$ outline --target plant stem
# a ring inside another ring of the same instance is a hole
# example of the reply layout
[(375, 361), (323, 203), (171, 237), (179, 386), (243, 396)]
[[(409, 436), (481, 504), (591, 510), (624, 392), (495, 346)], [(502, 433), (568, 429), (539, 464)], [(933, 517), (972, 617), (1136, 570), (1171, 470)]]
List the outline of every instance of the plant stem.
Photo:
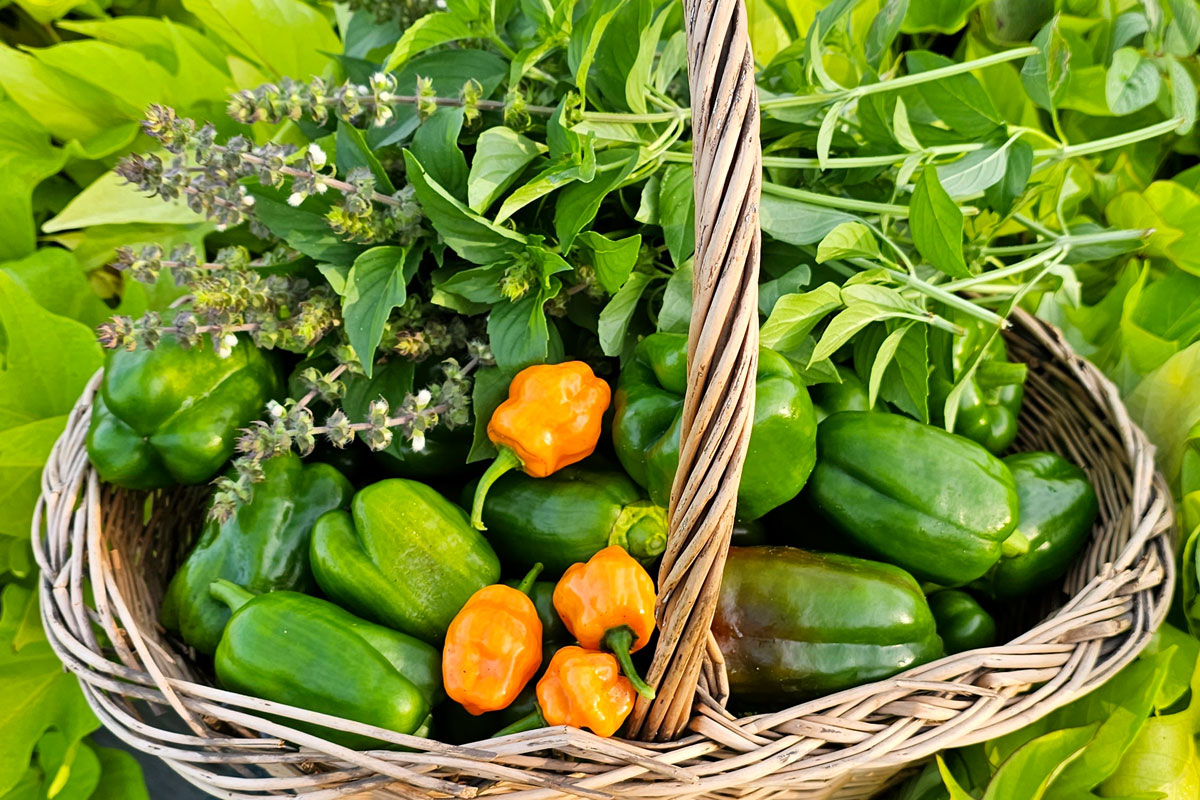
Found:
[[(1001, 316), (979, 307), (970, 301), (947, 290), (946, 285), (938, 286), (906, 273), (884, 267), (889, 276), (921, 294), (990, 324), (1008, 328), (1009, 323)], [(846, 260), (863, 269), (876, 269), (880, 266), (866, 259), (851, 258)], [(826, 262), (827, 266), (834, 262)]]
[(1041, 252), (1029, 258), (1004, 268), (990, 271), (972, 277), (943, 284), (941, 288), (948, 291), (961, 291), (969, 289), (1001, 279), (1020, 274), (1065, 254), (1069, 247), (1060, 243), (1056, 243)]
[(1038, 251), (1058, 244), (1068, 247), (1143, 239), (1152, 234), (1153, 229), (1128, 229), (1124, 230), (1106, 231), (1088, 234), (1071, 234), (1056, 236), (1052, 242), (1042, 241), (1019, 245), (982, 248), (983, 255), (1013, 255)]
[(907, 206), (874, 202), (823, 194), (763, 181), (762, 188), (764, 193), (800, 200), (818, 206), (877, 214), (890, 214), (906, 218), (909, 210)]

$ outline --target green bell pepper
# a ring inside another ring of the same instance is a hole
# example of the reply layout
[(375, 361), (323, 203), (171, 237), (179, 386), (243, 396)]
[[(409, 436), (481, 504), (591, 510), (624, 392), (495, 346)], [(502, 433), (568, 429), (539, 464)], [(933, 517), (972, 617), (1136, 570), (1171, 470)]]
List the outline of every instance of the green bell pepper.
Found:
[[(655, 333), (642, 340), (621, 373), (614, 399), (613, 435), (616, 452), (623, 467), (634, 480), (647, 489), (652, 502), (666, 508), (678, 463), (684, 394), (686, 386), (687, 335)], [(799, 494), (811, 472), (815, 458), (815, 415), (804, 381), (787, 359), (768, 348), (760, 348), (753, 427), (738, 493), (737, 517), (744, 520), (756, 519)]]
[[(539, 562), (544, 565), (546, 577), (557, 577), (573, 564), (586, 561), (597, 552), (611, 545), (619, 545), (645, 564), (653, 562), (666, 548), (666, 510), (648, 501), (639, 487), (621, 471), (570, 466), (544, 478), (533, 478), (519, 472), (510, 472), (498, 479), (490, 489), (484, 502), (482, 515), (488, 540), (497, 551), (506, 566), (521, 574)], [(464, 497), (474, 497), (474, 487), (472, 483), (464, 491)]]
[(837, 371), (841, 379), (841, 383), (823, 383), (812, 386), (809, 390), (818, 423), (835, 413), (842, 411), (864, 411), (875, 410), (870, 406), (868, 388), (854, 370), (845, 366), (838, 366)]
[[(965, 584), (985, 574), (1001, 557), (1002, 550), (1017, 524), (1018, 498), (1013, 478), (1006, 466), (977, 443), (900, 415), (876, 412), (847, 411), (835, 414), (821, 423), (818, 434), (819, 460), (809, 485), (809, 499), (831, 524), (865, 553), (909, 570), (915, 577), (946, 587)], [(1024, 538), (1017, 536), (1006, 546), (1013, 552), (1019, 551)]]
[[(991, 340), (975, 372), (967, 382), (959, 399), (953, 431), (982, 445), (994, 454), (1000, 454), (1012, 444), (1018, 432), (1018, 417), (1023, 400), (1025, 371), (1024, 365), (1009, 362), (1003, 337), (997, 336)], [(951, 318), (966, 331), (963, 336), (954, 336), (946, 331), (935, 330), (930, 333), (933, 368), (930, 377), (930, 410), (934, 423), (945, 425), (945, 404), (957, 380), (993, 329), (986, 323), (961, 313)]]
[[(228, 690), (357, 721), (401, 733), (417, 733), (427, 721), (430, 709), (442, 696), (440, 654), (435, 648), (412, 637), (359, 618), (325, 600), (289, 591), (273, 592), (256, 596), (225, 580), (217, 580), (209, 588), (215, 598), (228, 605), (232, 612), (213, 659), (218, 682)], [(316, 724), (281, 720), (290, 726), (357, 750), (381, 746), (378, 739), (337, 731)]]
[(311, 539), (310, 560), (317, 583), (329, 598), (362, 616), (432, 643), (441, 642), (451, 621), (474, 592), (499, 580), (500, 564), (490, 545), (470, 524), (464, 511), (424, 484), (404, 479), (388, 479), (365, 487), (354, 495), (350, 512), (330, 511), (317, 520)]
[(732, 698), (740, 707), (753, 709), (777, 707), (881, 679), (942, 656), (942, 646), (929, 605), (913, 577), (898, 567), (842, 555), (818, 554), (788, 547), (731, 548), (725, 567), (712, 630), (726, 661)]
[(210, 480), (233, 454), (240, 429), (264, 415), (266, 402), (279, 394), (281, 382), (274, 360), (241, 337), (229, 356), (221, 359), (210, 347), (183, 348), (173, 337), (165, 337), (153, 350), (142, 347), (132, 351), (120, 349), (109, 352), (103, 380), (95, 398), (86, 444), (90, 460), (104, 481), (130, 489), (157, 489), (177, 483), (196, 484)]
[[(452, 476), (463, 471), (472, 442), (472, 428), (466, 425), (450, 428), (442, 423), (426, 432), (422, 449), (414, 451), (410, 439), (395, 435), (387, 448), (373, 452), (376, 459), (390, 472), (400, 477), (422, 479)], [(346, 388), (342, 406), (349, 418), (356, 421), (366, 418), (369, 404), (381, 396), (397, 409), (407, 394), (428, 384), (433, 376), (432, 363), (417, 364), (403, 359), (393, 359), (375, 366), (373, 377), (369, 379), (362, 375), (350, 375), (343, 379)]]
[(1027, 452), (1012, 455), (1004, 459), (1014, 478), (1019, 501), (1019, 520), (1016, 530), (1028, 540), (1028, 551), (1002, 558), (980, 582), (980, 587), (988, 594), (998, 599), (1016, 598), (1054, 582), (1065, 574), (1077, 552), (1086, 543), (1098, 513), (1098, 499), (1094, 488), (1083, 470), (1055, 453), (1045, 452)]
[(354, 491), (349, 482), (334, 468), (325, 464), (306, 465), (294, 454), (276, 456), (261, 462), (265, 480), (254, 485), (252, 500), (239, 506), (233, 517), (223, 523), (211, 519), (204, 528), (201, 537), (168, 586), (161, 609), (160, 620), (167, 629), (179, 632), (186, 642), (205, 654), (214, 652), (230, 614), (228, 608), (209, 594), (210, 583), (222, 577), (255, 593), (286, 589), (311, 593), (316, 587), (309, 565), (310, 536), (317, 519), (325, 512), (347, 506)]
[(934, 592), (928, 596), (928, 602), (937, 624), (937, 629), (948, 655), (995, 645), (997, 638), (997, 626), (991, 615), (970, 595), (963, 591), (950, 589)]

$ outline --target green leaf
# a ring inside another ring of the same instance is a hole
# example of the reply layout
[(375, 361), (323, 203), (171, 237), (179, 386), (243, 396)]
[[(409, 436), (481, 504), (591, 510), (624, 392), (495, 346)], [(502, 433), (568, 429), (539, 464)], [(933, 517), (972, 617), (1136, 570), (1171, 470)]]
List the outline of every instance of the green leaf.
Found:
[(779, 299), (785, 295), (799, 293), (811, 283), (812, 271), (810, 265), (802, 263), (789, 270), (779, 277), (759, 284), (759, 301), (758, 306), (760, 315), (769, 317)]
[(830, 312), (843, 306), (841, 291), (835, 283), (826, 283), (806, 293), (785, 295), (778, 299), (769, 317), (760, 330), (760, 342), (763, 346), (782, 351), (796, 350), (812, 330)]
[(563, 189), (559, 196), (554, 213), (555, 229), (559, 244), (564, 253), (568, 252), (576, 235), (592, 222), (604, 198), (622, 184), (637, 164), (638, 154), (636, 150), (617, 149), (605, 151), (597, 156), (597, 175), (590, 183), (574, 183)]
[(336, 137), (337, 144), (336, 161), (338, 174), (344, 175), (354, 168), (366, 168), (370, 170), (375, 179), (378, 190), (386, 194), (394, 193), (395, 188), (389, 176), (367, 143), (363, 133), (343, 120), (339, 120)]
[(1157, 98), (1161, 85), (1161, 77), (1153, 62), (1143, 58), (1136, 48), (1124, 47), (1115, 53), (1106, 75), (1105, 94), (1108, 107), (1114, 114), (1121, 115), (1129, 114), (1150, 104)]
[(693, 262), (689, 259), (678, 266), (667, 282), (657, 320), (657, 329), (661, 332), (688, 333), (692, 310)]
[(592, 262), (596, 272), (596, 276), (602, 287), (610, 294), (615, 294), (625, 283), (637, 261), (641, 248), (642, 237), (639, 233), (616, 241), (593, 231), (585, 231), (580, 233), (577, 240), (592, 253)]
[(1023, 140), (1017, 140), (1010, 145), (1003, 178), (984, 189), (986, 203), (998, 213), (1006, 215), (1011, 211), (1015, 202), (1024, 192), (1032, 172), (1033, 158), (1033, 148)]
[(389, 58), (385, 69), (390, 73), (404, 66), (409, 59), (433, 47), (477, 35), (471, 20), (463, 18), (451, 12), (435, 12), (421, 17), (408, 27), (397, 42)]
[(874, 259), (881, 257), (874, 234), (865, 224), (856, 221), (840, 223), (821, 240), (817, 250), (816, 262), (820, 264), (836, 259), (857, 257)]
[(1131, 191), (1122, 192), (1111, 199), (1105, 208), (1105, 215), (1114, 227), (1152, 229), (1153, 233), (1145, 242), (1145, 252), (1152, 257), (1168, 259), (1178, 267), (1194, 275), (1200, 275), (1200, 249), (1193, 244), (1200, 235), (1200, 196), (1175, 181), (1153, 181), (1143, 192)]
[(962, 213), (939, 182), (936, 169), (926, 165), (915, 185), (910, 204), (909, 220), (914, 241), (921, 254), (932, 266), (953, 277), (963, 278), (970, 275), (964, 260), (962, 238), (964, 226)]
[(135, 51), (96, 40), (78, 40), (30, 51), (32, 55), (42, 63), (65, 74), (73, 77), (75, 81), (105, 89), (114, 99), (114, 103), (132, 120), (150, 103), (159, 102), (177, 105), (178, 101), (173, 92), (175, 81), (165, 68)]
[(627, 73), (625, 84), (625, 101), (631, 111), (641, 114), (647, 112), (646, 99), (651, 77), (651, 72), (664, 25), (671, 18), (673, 9), (670, 5), (660, 8), (652, 24), (643, 29), (640, 33), (637, 53), (631, 69)]
[(634, 272), (599, 314), (598, 335), (602, 351), (608, 356), (620, 355), (624, 347), (628, 326), (640, 299), (653, 277), (646, 273)]
[(407, 297), (407, 284), (415, 274), (424, 252), (423, 246), (409, 247), (381, 246), (371, 248), (357, 257), (347, 275), (342, 306), (347, 337), (359, 358), (367, 377), (371, 377), (377, 348), (392, 310), (404, 304)]
[(580, 96), (587, 102), (587, 78), (598, 47), (606, 29), (614, 17), (624, 6), (627, 0), (617, 0), (611, 3), (590, 3), (584, 16), (572, 30), (567, 53), (569, 68), (574, 76)]
[(880, 67), (884, 54), (888, 52), (893, 42), (900, 31), (909, 6), (909, 0), (888, 0), (880, 11), (874, 18), (869, 29), (865, 45), (865, 53), (867, 61), (876, 71)]
[(1191, 132), (1194, 127), (1197, 117), (1197, 87), (1188, 70), (1177, 61), (1172, 60), (1167, 62), (1167, 69), (1170, 76), (1173, 115), (1181, 119), (1180, 125), (1174, 130), (1178, 135), (1186, 135)]
[(277, 79), (287, 76), (304, 81), (310, 76), (323, 74), (332, 64), (331, 54), (340, 52), (341, 44), (331, 25), (317, 9), (299, 0), (183, 0), (184, 7), (199, 20), (210, 32), (226, 42), (230, 47)]
[(1164, 39), (1164, 48), (1167, 53), (1182, 57), (1192, 56), (1200, 46), (1200, 10), (1192, 0), (1168, 0), (1173, 18), (1167, 27)]
[(23, 257), (35, 251), (37, 233), (33, 216), (33, 192), (40, 182), (61, 170), (67, 159), (67, 153), (53, 146), (48, 132), (17, 104), (9, 100), (0, 100), (0, 174), (5, 175), (6, 185), (4, 191), (0, 192), (0, 261)]
[(938, 177), (943, 188), (950, 197), (961, 197), (972, 196), (982, 192), (1004, 179), (1006, 175), (1009, 145), (997, 147), (987, 147), (967, 154), (962, 158), (952, 163), (937, 167)]
[(762, 231), (780, 241), (799, 246), (817, 243), (841, 223), (859, 221), (853, 214), (810, 204), (803, 201), (764, 192), (760, 204), (760, 223)]
[(545, 146), (517, 133), (510, 128), (498, 126), (486, 130), (479, 136), (467, 181), (469, 209), (481, 214), (517, 180), (523, 170), (541, 153), (545, 151)]
[(141, 767), (136, 759), (127, 752), (115, 748), (92, 746), (101, 766), (101, 775), (99, 783), (89, 800), (150, 800)]
[[(930, 109), (954, 131), (964, 136), (975, 139), (985, 137), (996, 129), (1003, 121), (990, 96), (976, 78), (970, 74), (960, 74), (918, 84), (917, 93)], [(905, 53), (905, 61), (910, 73), (919, 73), (948, 66), (955, 63), (945, 56), (921, 50), (916, 50)]]
[(506, 270), (511, 266), (511, 262), (500, 262), (493, 264), (460, 270), (444, 279), (440, 279), (441, 269), (434, 276), (434, 283), (437, 290), (459, 296), (473, 303), (490, 304), (497, 303), (504, 299), (500, 289), (500, 282)]
[(436, 110), (434, 114), (424, 121), (414, 134), (411, 149), (412, 153), (427, 170), (430, 178), (459, 200), (467, 200), (467, 163), (457, 141), (463, 125), (463, 109), (459, 107), (443, 107)]
[[(905, 150), (915, 153), (923, 151), (923, 146), (913, 132), (905, 104), (902, 98), (897, 97), (892, 117), (893, 133), (895, 139)], [(897, 184), (902, 185), (903, 181), (898, 180)]]
[(667, 246), (674, 264), (680, 265), (691, 257), (695, 248), (695, 211), (692, 181), (692, 167), (688, 165), (672, 164), (666, 168), (662, 175), (657, 204), (659, 219)]
[[(34, 302), (53, 313), (80, 321), (92, 329), (113, 315), (113, 311), (92, 289), (87, 277), (70, 251), (45, 246), (23, 260), (0, 262), (0, 271), (8, 274), (22, 288), (29, 293)], [(0, 335), (0, 350), (5, 340)]]
[(134, 186), (126, 184), (115, 172), (106, 172), (81, 192), (57, 215), (42, 226), (43, 231), (50, 233), (107, 224), (196, 224), (204, 222), (203, 217), (190, 209), (181, 201), (164, 202), (161, 198), (143, 196)]
[(45, 791), (47, 797), (56, 800), (87, 800), (95, 790), (100, 780), (101, 766), (96, 754), (87, 742), (81, 739), (70, 740), (60, 732), (52, 730), (43, 735), (37, 745), (37, 762), (43, 774), (49, 780)]
[(366, 250), (366, 246), (345, 241), (334, 234), (324, 216), (329, 207), (326, 200), (318, 196), (309, 196), (297, 208), (286, 202), (284, 190), (258, 184), (251, 187), (255, 217), (273, 234), (286, 241), (288, 245), (316, 260), (341, 265), (350, 265), (359, 254)]
[(474, 424), (474, 435), (473, 444), (467, 458), (467, 463), (493, 458), (497, 451), (487, 434), (487, 427), (495, 410), (507, 397), (511, 381), (518, 369), (505, 370), (494, 366), (480, 369), (475, 375), (472, 391), (472, 401)]
[(525, 239), (521, 235), (492, 223), (478, 215), (429, 177), (422, 165), (412, 152), (405, 150), (404, 155), (407, 176), (424, 211), (443, 240), (461, 257), (476, 264), (486, 265), (507, 258), (524, 247)]
[(1188, 441), (1188, 431), (1200, 421), (1200, 343), (1196, 342), (1173, 356), (1143, 379), (1125, 399), (1133, 422), (1139, 425), (1156, 447), (1156, 460), (1171, 486), (1175, 486), (1179, 477)]
[(975, 800), (970, 793), (965, 790), (954, 776), (947, 766), (941, 754), (936, 755), (937, 765), (942, 779), (949, 794), (950, 800)]
[(910, 4), (901, 29), (907, 33), (930, 32), (955, 33), (965, 25), (968, 14), (976, 7), (982, 4), (984, 0), (919, 0)]
[(546, 362), (549, 352), (549, 330), (544, 308), (545, 301), (557, 293), (557, 283), (549, 298), (541, 293), (531, 295), (514, 302), (500, 303), (493, 307), (488, 316), (487, 330), (497, 366), (505, 370), (517, 370), (530, 365)]
[(550, 164), (506, 198), (494, 218), (497, 223), (502, 222), (524, 207), (558, 189), (577, 181), (589, 182), (594, 179), (596, 166), (593, 144), (594, 137), (589, 136), (585, 141), (582, 159), (568, 158)]
[(902, 340), (914, 323), (907, 323), (896, 328), (884, 339), (877, 352), (873, 361), (868, 382), (868, 390), (869, 396), (868, 409), (875, 406), (883, 379), (896, 354)]
[(1071, 53), (1069, 46), (1060, 29), (1060, 18), (1056, 15), (1034, 38), (1033, 43), (1039, 50), (1038, 54), (1028, 57), (1019, 75), (1031, 100), (1041, 108), (1051, 110), (1055, 108), (1065, 92), (1068, 84)]
[(818, 341), (809, 362), (809, 366), (818, 361), (830, 357), (864, 328), (873, 322), (894, 318), (910, 313), (880, 306), (870, 302), (855, 302), (833, 317)]

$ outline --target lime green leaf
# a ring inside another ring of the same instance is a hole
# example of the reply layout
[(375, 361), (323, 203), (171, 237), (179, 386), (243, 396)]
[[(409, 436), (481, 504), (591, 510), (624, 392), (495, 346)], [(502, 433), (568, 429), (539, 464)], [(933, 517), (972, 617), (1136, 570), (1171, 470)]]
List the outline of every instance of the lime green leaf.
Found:
[(316, 8), (298, 0), (183, 0), (184, 7), (198, 18), (202, 24), (236, 51), (277, 79), (285, 76), (304, 81), (315, 75), (322, 75), (332, 64), (331, 54), (340, 52), (341, 44), (328, 21)]
[(1040, 107), (1049, 110), (1055, 108), (1066, 91), (1070, 74), (1068, 70), (1071, 59), (1071, 52), (1067, 41), (1060, 30), (1060, 18), (1056, 17), (1040, 30), (1033, 42), (1040, 52), (1027, 58), (1020, 74), (1022, 82), (1031, 100)]
[(1157, 796), (1166, 800), (1192, 800), (1200, 795), (1200, 764), (1197, 760), (1192, 732), (1192, 713), (1183, 712), (1166, 716), (1150, 718), (1123, 757), (1115, 773), (1100, 786), (1100, 795), (1110, 797), (1144, 797)]
[(1126, 398), (1126, 403), (1134, 422), (1139, 425), (1156, 447), (1156, 459), (1171, 486), (1176, 486), (1188, 440), (1187, 433), (1200, 419), (1200, 341), (1173, 356), (1143, 379)]
[(590, 224), (595, 217), (601, 203), (609, 193), (617, 189), (626, 179), (637, 164), (638, 154), (636, 150), (619, 149), (605, 151), (597, 156), (597, 175), (590, 183), (574, 183), (563, 189), (558, 198), (554, 213), (554, 225), (559, 244), (564, 253), (568, 252), (577, 234)]
[(86, 141), (105, 134), (111, 129), (128, 125), (141, 114), (142, 109), (132, 109), (120, 102), (107, 91), (81, 81), (13, 48), (0, 44), (0, 85), (8, 96), (56, 138), (63, 141), (77, 140)]
[(50, 233), (96, 225), (138, 223), (161, 224), (195, 224), (204, 222), (203, 217), (190, 209), (181, 201), (164, 202), (161, 198), (144, 196), (134, 186), (126, 184), (115, 172), (106, 172), (81, 192), (56, 216), (43, 224), (43, 231)]
[(1095, 739), (1100, 723), (1095, 722), (1085, 726), (1053, 731), (1030, 741), (1018, 749), (1001, 765), (988, 785), (982, 800), (1004, 800), (1019, 797), (1025, 800), (1042, 800), (1050, 786), (1068, 767), (1082, 756), (1090, 743)]
[(911, 33), (926, 32), (955, 33), (965, 25), (968, 14), (976, 7), (983, 4), (983, 0), (918, 0), (910, 3), (901, 28), (902, 32)]
[(638, 272), (632, 274), (600, 313), (598, 324), (598, 335), (602, 350), (607, 357), (620, 355), (624, 347), (628, 325), (637, 307), (638, 302), (653, 277), (646, 273)]
[(35, 187), (43, 180), (58, 172), (66, 162), (66, 153), (52, 145), (49, 133), (18, 105), (10, 100), (0, 100), (0, 174), (5, 175), (5, 190), (0, 192), (0, 260), (19, 258), (33, 252), (36, 244), (36, 232), (33, 217), (32, 197)]
[(481, 214), (518, 179), (523, 171), (546, 147), (506, 127), (498, 126), (486, 130), (479, 135), (467, 182), (469, 209)]
[(690, 165), (673, 165), (667, 167), (662, 176), (657, 203), (659, 219), (672, 261), (678, 266), (691, 257), (695, 248), (695, 211), (692, 181), (692, 169)]
[(138, 52), (95, 40), (80, 40), (34, 50), (30, 53), (43, 64), (73, 78), (78, 84), (95, 86), (110, 93), (130, 119), (137, 119), (150, 103), (179, 104), (171, 89), (174, 82), (166, 69)]
[(784, 295), (778, 299), (769, 317), (760, 330), (760, 342), (763, 346), (782, 351), (796, 350), (806, 337), (827, 314), (843, 305), (840, 289), (834, 283), (826, 283), (806, 293)]
[(1200, 250), (1194, 246), (1195, 237), (1200, 235), (1200, 196), (1175, 181), (1155, 181), (1142, 192), (1129, 191), (1120, 193), (1110, 201), (1105, 210), (1110, 222), (1116, 227), (1153, 229), (1154, 233), (1146, 240), (1146, 252), (1152, 256), (1169, 259), (1178, 267), (1196, 275), (1200, 275)]
[(936, 268), (953, 277), (966, 277), (970, 275), (964, 260), (962, 238), (964, 226), (962, 213), (939, 182), (936, 167), (926, 166), (915, 184), (910, 205), (910, 225), (917, 250)]
[(818, 264), (835, 259), (859, 257), (864, 258), (880, 258), (880, 253), (874, 235), (866, 225), (860, 222), (843, 222), (825, 235), (818, 246), (816, 260)]
[(101, 774), (99, 783), (89, 800), (150, 800), (142, 770), (137, 760), (127, 752), (115, 748), (92, 746), (101, 766)]
[(658, 316), (657, 327), (660, 332), (688, 333), (692, 309), (693, 261), (689, 258), (676, 268), (667, 282)]

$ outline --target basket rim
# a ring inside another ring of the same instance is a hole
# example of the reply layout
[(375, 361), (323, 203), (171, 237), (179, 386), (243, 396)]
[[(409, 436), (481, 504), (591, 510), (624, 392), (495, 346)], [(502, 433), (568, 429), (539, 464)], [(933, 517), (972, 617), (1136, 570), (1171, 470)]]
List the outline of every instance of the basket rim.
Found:
[[(40, 567), (39, 594), (46, 634), (55, 653), (79, 679), (89, 705), (112, 732), (135, 748), (164, 757), (173, 768), (208, 791), (228, 792), (229, 780), (204, 765), (251, 751), (284, 751), (283, 738), (307, 747), (277, 761), (283, 765), (312, 761), (341, 765), (347, 783), (396, 780), (415, 791), (470, 796), (472, 787), (424, 774), (432, 763), (461, 775), (544, 788), (514, 789), (523, 797), (546, 791), (588, 794), (606, 784), (595, 776), (566, 780), (536, 767), (518, 781), (511, 766), (480, 764), (542, 749), (586, 754), (625, 765), (612, 768), (645, 789), (644, 797), (712, 792), (786, 769), (788, 780), (833, 781), (865, 768), (899, 767), (944, 748), (988, 739), (1024, 725), (1097, 686), (1136, 656), (1165, 616), (1173, 587), (1173, 505), (1163, 477), (1153, 468), (1152, 447), (1130, 421), (1112, 383), (1090, 363), (1071, 352), (1060, 332), (1049, 323), (1018, 311), (1013, 322), (1076, 380), (1095, 382), (1117, 429), (1136, 478), (1129, 504), (1142, 509), (1122, 550), (1059, 610), (1005, 645), (948, 656), (887, 679), (815, 699), (781, 711), (734, 719), (700, 702), (688, 734), (673, 742), (650, 743), (598, 738), (585, 731), (555, 727), (462, 747), (394, 733), (229, 692), (165, 674), (171, 655), (129, 625), (131, 618), (118, 591), (107, 594), (115, 608), (89, 612), (83, 598), (83, 572), (115, 586), (98, 568), (110, 556), (101, 533), (100, 482), (82, 444), (101, 370), (86, 387), (47, 463), (33, 525), (34, 553)], [(203, 723), (190, 734), (170, 733), (138, 720), (118, 699), (128, 697), (174, 708), (185, 719), (214, 718), (263, 732), (250, 740), (218, 733)], [(418, 753), (345, 750), (280, 722), (261, 720), (256, 713), (331, 722), (341, 729), (376, 734), (396, 745), (418, 748)], [(691, 752), (710, 752), (729, 749), (728, 771), (673, 764)], [(134, 665), (107, 656), (90, 628), (94, 616), (116, 644), (123, 641)], [(237, 778), (256, 791), (279, 791), (299, 778)], [(899, 720), (882, 726), (867, 719), (881, 713)], [(316, 788), (332, 780), (318, 775), (305, 778)], [(844, 747), (820, 749), (841, 736)]]

